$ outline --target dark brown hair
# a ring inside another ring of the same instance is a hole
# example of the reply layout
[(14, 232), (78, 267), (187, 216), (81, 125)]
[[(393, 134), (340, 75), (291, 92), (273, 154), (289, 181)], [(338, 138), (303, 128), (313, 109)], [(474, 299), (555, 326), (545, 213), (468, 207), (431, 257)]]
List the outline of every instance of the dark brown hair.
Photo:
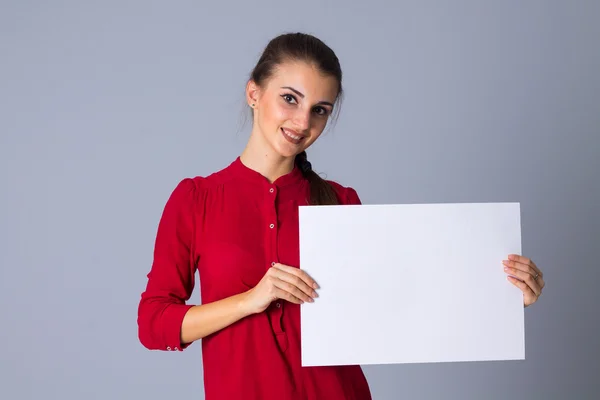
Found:
[[(274, 38), (268, 43), (252, 72), (249, 77), (259, 86), (263, 86), (273, 74), (277, 66), (283, 63), (301, 61), (316, 66), (323, 75), (333, 76), (338, 81), (338, 92), (334, 109), (336, 119), (339, 114), (339, 106), (342, 96), (342, 73), (339, 61), (333, 50), (322, 41), (314, 36), (304, 33), (285, 33)], [(307, 159), (306, 150), (296, 156), (295, 162), (309, 182), (310, 186), (310, 195), (309, 204), (318, 205), (332, 205), (340, 203), (332, 186), (313, 171), (311, 163)]]

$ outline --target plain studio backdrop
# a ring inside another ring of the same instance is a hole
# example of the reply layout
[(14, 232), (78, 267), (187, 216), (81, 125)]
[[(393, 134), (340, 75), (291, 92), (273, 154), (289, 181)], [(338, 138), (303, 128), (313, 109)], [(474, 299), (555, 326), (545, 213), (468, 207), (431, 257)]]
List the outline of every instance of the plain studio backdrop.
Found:
[[(244, 148), (251, 124), (242, 125), (245, 80), (267, 41), (286, 31), (304, 31), (320, 37), (336, 51), (342, 63), (346, 93), (339, 122), (308, 151), (315, 168), (325, 176), (356, 188), (365, 204), (521, 201), (524, 254), (533, 258), (544, 272), (547, 286), (540, 302), (525, 310), (526, 361), (480, 362), (366, 366), (365, 371), (375, 399), (571, 399), (600, 398), (600, 332), (598, 247), (600, 243), (600, 3), (592, 1), (418, 1), (382, 2), (324, 1), (278, 2), (123, 1), (1, 1), (0, 8), (0, 393), (1, 399), (203, 399), (200, 342), (183, 352), (147, 351), (137, 340), (136, 309), (150, 267), (157, 224), (168, 195), (183, 177), (208, 174), (229, 164)], [(191, 302), (200, 301), (197, 288)]]

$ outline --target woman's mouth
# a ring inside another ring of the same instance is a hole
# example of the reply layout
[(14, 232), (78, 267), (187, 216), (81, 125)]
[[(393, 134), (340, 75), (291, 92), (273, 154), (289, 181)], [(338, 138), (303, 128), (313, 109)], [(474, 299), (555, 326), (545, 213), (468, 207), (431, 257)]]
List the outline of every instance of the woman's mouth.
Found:
[(305, 137), (306, 136), (301, 136), (296, 134), (289, 130), (282, 128), (281, 127), (281, 131), (285, 139), (294, 144), (299, 144)]

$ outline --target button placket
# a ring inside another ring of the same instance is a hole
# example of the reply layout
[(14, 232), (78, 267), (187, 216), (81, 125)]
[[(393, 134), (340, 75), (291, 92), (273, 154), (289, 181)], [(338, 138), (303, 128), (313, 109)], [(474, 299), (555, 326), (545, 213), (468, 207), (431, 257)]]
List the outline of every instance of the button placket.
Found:
[(270, 230), (275, 228), (275, 224), (277, 221), (276, 200), (277, 194), (274, 186), (269, 187), (269, 192), (271, 195), (271, 205), (272, 215), (274, 219), (269, 225)]
[[(270, 242), (269, 256), (272, 260), (270, 266), (274, 266), (278, 259), (277, 254), (277, 238), (278, 234), (277, 225), (278, 220), (277, 209), (278, 191), (275, 186), (271, 186), (268, 190), (270, 197), (271, 195), (270, 208), (272, 221), (269, 225), (269, 244)], [(285, 334), (282, 329), (281, 319), (283, 310), (283, 301), (279, 299), (274, 303), (274, 308), (269, 312), (274, 332), (278, 335)]]

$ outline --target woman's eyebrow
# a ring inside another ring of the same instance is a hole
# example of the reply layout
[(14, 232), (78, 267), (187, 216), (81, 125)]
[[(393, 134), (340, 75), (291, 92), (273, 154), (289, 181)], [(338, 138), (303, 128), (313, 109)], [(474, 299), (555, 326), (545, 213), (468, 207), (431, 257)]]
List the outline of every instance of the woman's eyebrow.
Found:
[[(297, 90), (293, 88), (288, 86), (280, 87), (283, 89), (288, 89), (292, 91), (302, 98), (306, 97), (304, 95), (304, 94)], [(325, 101), (321, 101), (316, 104), (328, 105), (332, 107), (333, 107), (333, 104), (331, 102)]]

